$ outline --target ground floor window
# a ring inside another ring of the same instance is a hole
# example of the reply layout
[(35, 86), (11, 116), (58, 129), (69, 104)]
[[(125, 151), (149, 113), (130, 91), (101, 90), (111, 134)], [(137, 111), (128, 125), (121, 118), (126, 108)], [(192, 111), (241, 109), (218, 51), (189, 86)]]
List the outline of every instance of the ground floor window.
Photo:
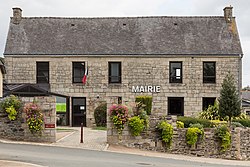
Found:
[(168, 115), (179, 115), (183, 116), (184, 114), (184, 97), (168, 97)]
[(202, 109), (203, 110), (207, 109), (209, 105), (214, 105), (214, 103), (216, 99), (215, 97), (203, 97), (202, 102), (203, 100), (203, 104)]

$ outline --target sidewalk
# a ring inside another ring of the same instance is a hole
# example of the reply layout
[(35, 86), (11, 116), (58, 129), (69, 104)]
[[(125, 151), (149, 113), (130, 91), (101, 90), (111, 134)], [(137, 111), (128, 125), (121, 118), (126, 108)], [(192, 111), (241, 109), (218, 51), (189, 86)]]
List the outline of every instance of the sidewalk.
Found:
[[(107, 141), (107, 132), (102, 130), (94, 130), (90, 128), (84, 128), (84, 142), (80, 143), (80, 127), (58, 127), (62, 129), (57, 131), (57, 142), (50, 144), (39, 143), (21, 142), (8, 141), (4, 140), (0, 140), (0, 142), (10, 143), (25, 144), (31, 144), (40, 145), (53, 146), (64, 147), (77, 148), (95, 150), (113, 152), (120, 153), (133, 154), (152, 157), (157, 157), (173, 159), (179, 160), (199, 162), (218, 164), (226, 165), (243, 166), (250, 166), (250, 161), (243, 161), (229, 160), (210, 158), (196, 157), (181, 155), (172, 154), (141, 150), (133, 148), (129, 148), (117, 145), (108, 145), (106, 141)], [(8, 161), (0, 161), (0, 167), (18, 167), (16, 166), (25, 167), (40, 167), (40, 166), (29, 164), (24, 164), (16, 162), (12, 163)]]
[(67, 132), (59, 131), (57, 133), (57, 142), (50, 145), (55, 146), (66, 147), (77, 148), (81, 148), (95, 150), (103, 151), (107, 149), (107, 132), (103, 130), (94, 130), (90, 128), (83, 128), (83, 143), (80, 143), (80, 127), (58, 127), (72, 130), (73, 131), (65, 131)]
[(27, 163), (22, 162), (10, 161), (0, 160), (0, 167), (45, 167), (43, 166), (38, 165)]

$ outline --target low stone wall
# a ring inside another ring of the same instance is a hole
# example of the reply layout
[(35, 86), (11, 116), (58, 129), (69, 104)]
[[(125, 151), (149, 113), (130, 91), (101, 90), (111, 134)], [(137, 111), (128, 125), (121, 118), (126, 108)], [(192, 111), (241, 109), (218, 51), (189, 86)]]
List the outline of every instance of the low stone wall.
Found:
[(23, 140), (24, 136), (24, 130), (22, 126), (23, 122), (24, 124), (24, 119), (22, 119), (22, 113), (19, 113), (16, 120), (14, 121), (10, 121), (7, 114), (5, 113), (0, 112), (0, 137), (3, 138), (7, 139), (14, 140), (18, 141)]
[[(227, 151), (222, 153), (219, 151), (220, 145), (218, 139), (214, 136), (215, 130), (214, 128), (204, 129), (205, 135), (203, 140), (197, 142), (195, 146), (191, 147), (186, 142), (186, 137), (185, 137), (187, 129), (186, 128), (180, 129), (174, 128), (174, 133), (171, 147), (169, 150), (160, 139), (158, 132), (156, 130), (156, 125), (162, 118), (151, 117), (150, 122), (150, 127), (148, 131), (143, 133), (141, 136), (135, 137), (131, 135), (127, 126), (126, 126), (120, 139), (114, 127), (109, 121), (108, 128), (108, 143), (113, 144), (118, 144), (130, 147), (140, 148), (140, 149), (157, 151), (161, 152), (165, 152), (177, 154), (197, 156), (202, 157), (207, 157), (229, 159), (246, 160), (250, 160), (250, 128), (242, 129), (244, 128), (236, 128), (231, 130), (231, 141), (232, 139), (231, 147)], [(173, 121), (171, 119), (163, 118), (169, 121)]]
[(9, 120), (8, 115), (4, 113), (0, 113), (0, 137), (6, 139), (14, 140), (19, 141), (23, 141), (44, 142), (55, 142), (56, 140), (56, 121), (55, 108), (56, 102), (55, 97), (22, 97), (21, 99), (24, 103), (29, 103), (34, 101), (38, 102), (36, 103), (41, 107), (44, 117), (44, 124), (45, 126), (41, 136), (32, 134), (29, 130), (26, 122), (25, 121), (25, 116), (26, 114), (22, 112), (18, 115), (16, 120), (12, 121)]

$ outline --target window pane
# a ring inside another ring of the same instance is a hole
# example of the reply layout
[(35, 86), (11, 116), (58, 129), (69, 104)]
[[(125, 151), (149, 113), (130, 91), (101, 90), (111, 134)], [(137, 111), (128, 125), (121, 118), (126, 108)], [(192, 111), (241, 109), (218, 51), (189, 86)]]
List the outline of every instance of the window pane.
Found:
[(85, 69), (85, 62), (73, 62), (73, 83), (81, 83), (82, 81), (83, 75), (84, 77)]
[(112, 63), (111, 66), (111, 76), (117, 76), (115, 77), (119, 76), (119, 64), (115, 63)]
[(119, 62), (109, 62), (109, 83), (121, 83), (121, 63)]
[(49, 62), (37, 62), (37, 83), (49, 83)]
[(182, 62), (170, 62), (170, 83), (182, 83)]
[(216, 69), (215, 62), (204, 62), (203, 65), (203, 82), (206, 83), (215, 83), (216, 75)]

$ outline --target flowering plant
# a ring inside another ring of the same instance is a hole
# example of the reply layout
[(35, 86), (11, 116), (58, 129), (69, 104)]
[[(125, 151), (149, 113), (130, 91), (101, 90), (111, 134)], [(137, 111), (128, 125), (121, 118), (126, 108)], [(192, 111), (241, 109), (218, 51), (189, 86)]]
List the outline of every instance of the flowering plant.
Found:
[(38, 106), (37, 104), (33, 103), (29, 103), (24, 106), (24, 112), (26, 112), (26, 121), (30, 131), (32, 134), (36, 133), (41, 134), (42, 130), (43, 130), (43, 126), (44, 122), (43, 115), (41, 110)]
[(122, 105), (112, 105), (109, 110), (109, 113), (111, 120), (116, 128), (118, 132), (119, 135), (121, 135), (124, 128), (124, 124), (128, 121), (128, 108), (126, 106)]
[(19, 112), (22, 106), (21, 100), (16, 96), (12, 95), (9, 95), (11, 96), (5, 98), (0, 102), (0, 106), (1, 110), (5, 111), (8, 115), (8, 117), (11, 121), (16, 120)]

